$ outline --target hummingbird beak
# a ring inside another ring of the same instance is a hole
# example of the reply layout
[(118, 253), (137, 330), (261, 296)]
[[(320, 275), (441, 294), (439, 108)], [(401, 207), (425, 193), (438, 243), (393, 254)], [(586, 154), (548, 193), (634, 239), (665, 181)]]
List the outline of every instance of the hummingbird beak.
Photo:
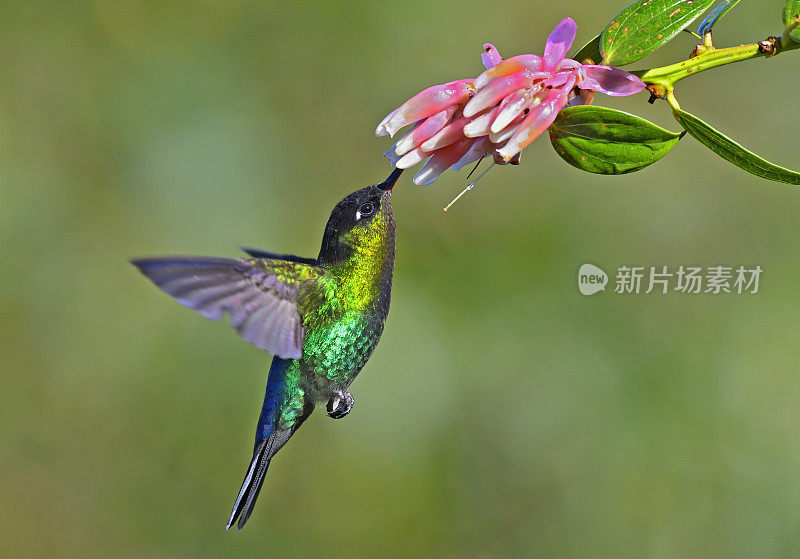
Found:
[(387, 179), (381, 183), (375, 185), (380, 189), (384, 191), (391, 191), (404, 169), (395, 168)]

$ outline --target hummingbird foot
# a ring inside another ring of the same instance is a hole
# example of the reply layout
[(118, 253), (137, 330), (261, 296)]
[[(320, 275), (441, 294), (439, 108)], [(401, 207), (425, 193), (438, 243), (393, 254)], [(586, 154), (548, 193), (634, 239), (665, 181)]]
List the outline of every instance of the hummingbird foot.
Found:
[(340, 419), (346, 416), (351, 410), (354, 404), (354, 396), (348, 391), (337, 391), (334, 395), (328, 402), (326, 407), (327, 413), (331, 418)]

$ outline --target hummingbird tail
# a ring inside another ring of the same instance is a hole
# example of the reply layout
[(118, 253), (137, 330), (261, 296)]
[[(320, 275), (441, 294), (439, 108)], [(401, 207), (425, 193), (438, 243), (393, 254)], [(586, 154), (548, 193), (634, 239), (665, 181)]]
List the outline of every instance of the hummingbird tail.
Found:
[(240, 490), (233, 507), (230, 517), (225, 530), (229, 530), (238, 519), (237, 526), (238, 530), (242, 530), (250, 517), (264, 481), (265, 475), (272, 458), (287, 441), (304, 420), (310, 415), (314, 405), (307, 401), (303, 416), (299, 418), (291, 429), (276, 429), (271, 436), (258, 442)]
[(262, 486), (266, 472), (272, 458), (284, 445), (314, 409), (313, 403), (306, 397), (302, 395), (302, 409), (295, 410), (295, 417), (288, 426), (280, 421), (281, 411), (292, 405), (287, 388), (292, 383), (293, 373), (298, 370), (297, 361), (275, 357), (269, 375), (263, 407), (257, 428), (256, 443), (252, 458), (226, 527), (228, 530), (238, 520), (237, 526), (240, 531), (249, 519)]
[(262, 486), (265, 474), (274, 453), (271, 449), (270, 439), (265, 439), (257, 446), (243, 483), (225, 529), (229, 530), (239, 516), (238, 529), (241, 530), (251, 515), (255, 502)]

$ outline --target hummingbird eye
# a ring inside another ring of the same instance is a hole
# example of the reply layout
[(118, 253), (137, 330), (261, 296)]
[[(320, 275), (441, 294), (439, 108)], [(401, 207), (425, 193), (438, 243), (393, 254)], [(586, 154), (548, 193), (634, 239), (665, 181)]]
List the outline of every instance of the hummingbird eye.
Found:
[(373, 204), (369, 202), (364, 203), (356, 213), (356, 219), (357, 221), (364, 217), (369, 217), (374, 213), (375, 209)]

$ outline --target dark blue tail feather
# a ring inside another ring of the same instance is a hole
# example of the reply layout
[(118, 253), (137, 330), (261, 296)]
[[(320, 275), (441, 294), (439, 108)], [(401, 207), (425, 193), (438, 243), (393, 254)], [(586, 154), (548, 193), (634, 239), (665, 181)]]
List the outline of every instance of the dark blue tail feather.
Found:
[(280, 428), (278, 424), (285, 396), (286, 374), (293, 361), (275, 357), (270, 368), (263, 405), (257, 426), (254, 454), (225, 529), (229, 529), (238, 518), (237, 528), (241, 530), (252, 513), (254, 505), (262, 486), (266, 471), (272, 458), (288, 440), (294, 432), (313, 411), (313, 404), (306, 399), (302, 416), (288, 429)]
[(277, 421), (280, 415), (281, 407), (284, 396), (286, 381), (286, 373), (293, 360), (282, 359), (278, 357), (274, 357), (269, 372), (264, 401), (256, 429), (255, 448), (257, 448), (260, 442), (270, 437), (274, 430)]

